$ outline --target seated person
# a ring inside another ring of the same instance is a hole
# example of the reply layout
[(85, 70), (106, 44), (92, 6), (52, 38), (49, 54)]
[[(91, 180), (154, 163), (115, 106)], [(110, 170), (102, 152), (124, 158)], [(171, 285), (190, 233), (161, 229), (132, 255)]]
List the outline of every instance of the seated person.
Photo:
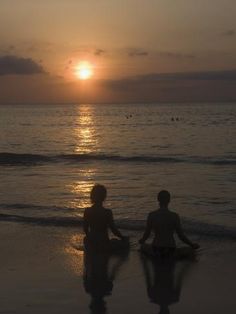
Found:
[[(123, 236), (116, 226), (113, 218), (113, 214), (111, 210), (103, 207), (103, 202), (105, 201), (107, 193), (106, 188), (102, 185), (96, 184), (92, 189), (90, 194), (90, 198), (93, 205), (90, 207), (85, 209), (83, 223), (84, 231), (86, 236), (84, 240), (85, 247), (86, 249), (111, 251), (128, 247), (128, 237)], [(115, 239), (110, 240), (108, 231), (111, 230), (114, 235), (121, 240)]]
[[(180, 218), (178, 214), (169, 210), (168, 205), (170, 201), (170, 192), (163, 190), (158, 193), (159, 209), (149, 213), (147, 220), (146, 229), (142, 238), (138, 241), (141, 245), (141, 251), (150, 255), (164, 257), (174, 256), (179, 253), (182, 253), (176, 251), (176, 245), (174, 237), (174, 233), (176, 232), (180, 240), (181, 240), (185, 243), (191, 247), (191, 249), (184, 252), (183, 248), (182, 250), (183, 254), (187, 253), (187, 255), (195, 250), (199, 248), (199, 245), (190, 241), (184, 233), (180, 222)], [(154, 233), (154, 238), (151, 246), (144, 243), (149, 237), (152, 230)]]

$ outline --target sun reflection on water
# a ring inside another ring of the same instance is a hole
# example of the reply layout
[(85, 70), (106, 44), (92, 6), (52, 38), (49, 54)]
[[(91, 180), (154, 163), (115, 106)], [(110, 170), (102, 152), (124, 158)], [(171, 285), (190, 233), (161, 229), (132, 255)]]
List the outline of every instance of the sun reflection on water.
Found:
[[(75, 124), (74, 133), (76, 141), (76, 145), (75, 150), (76, 154), (81, 155), (85, 155), (89, 154), (96, 153), (97, 141), (97, 137), (96, 130), (94, 124), (94, 118), (93, 107), (88, 104), (84, 104), (77, 106), (77, 120)], [(78, 180), (76, 180), (67, 185), (67, 187), (72, 195), (72, 198), (69, 202), (68, 206), (74, 208), (78, 209), (77, 216), (82, 216), (83, 209), (91, 205), (89, 197), (90, 191), (94, 183), (94, 179), (96, 174), (96, 168), (93, 168), (86, 164), (86, 168), (78, 166), (75, 170), (78, 177)], [(86, 161), (86, 156), (84, 160)]]
[(75, 130), (77, 141), (77, 145), (75, 151), (79, 153), (79, 154), (96, 152), (97, 141), (96, 132), (94, 125), (94, 116), (92, 107), (89, 105), (81, 105), (79, 106), (78, 107), (78, 115), (77, 126)]
[(69, 239), (68, 244), (64, 249), (64, 250), (68, 258), (67, 259), (68, 266), (71, 271), (75, 274), (79, 276), (83, 276), (84, 264), (84, 259), (83, 242), (83, 238), (84, 238), (83, 234), (78, 233), (71, 236), (70, 241)]
[[(92, 178), (92, 174), (94, 173), (91, 169), (87, 171), (84, 171), (84, 176), (85, 176), (83, 180), (76, 181), (71, 184), (68, 186), (74, 196), (73, 200), (70, 201), (70, 207), (79, 209), (83, 209), (91, 205), (89, 197), (91, 189), (94, 184), (94, 182)], [(83, 215), (81, 214), (83, 213), (78, 213), (79, 216)]]

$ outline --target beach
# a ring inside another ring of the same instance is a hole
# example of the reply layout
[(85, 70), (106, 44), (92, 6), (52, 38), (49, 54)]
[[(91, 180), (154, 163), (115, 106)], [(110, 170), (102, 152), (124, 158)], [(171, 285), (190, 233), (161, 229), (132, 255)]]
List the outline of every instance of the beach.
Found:
[[(88, 313), (95, 314), (108, 313), (162, 313), (181, 314), (186, 313), (231, 314), (235, 312), (235, 203), (235, 143), (232, 139), (235, 133), (235, 104), (185, 104), (67, 105), (32, 106), (26, 105), (0, 106), (1, 129), (0, 154), (0, 231), (1, 313), (33, 314)], [(147, 214), (157, 208), (156, 194), (163, 188), (171, 192), (170, 209), (177, 212), (180, 216), (187, 234), (192, 241), (202, 245), (195, 262), (180, 261), (174, 265), (159, 266), (140, 256), (138, 242), (144, 229)], [(109, 258), (105, 256), (85, 257), (83, 249), (82, 217), (85, 208), (91, 205), (89, 196), (91, 188), (96, 183), (105, 184), (108, 194), (104, 205), (112, 210), (118, 228), (130, 237), (131, 248), (129, 253)]]
[[(1, 313), (46, 313), (50, 314), (57, 313), (128, 313), (132, 311), (136, 313), (159, 313), (161, 303), (163, 313), (178, 314), (183, 313), (234, 314), (236, 305), (235, 296), (235, 264), (236, 260), (235, 247), (235, 241), (217, 239), (208, 237), (202, 238), (201, 248), (196, 261), (179, 261), (173, 270), (154, 267), (149, 260), (139, 256), (137, 241), (139, 234), (135, 232), (127, 232), (131, 237), (131, 250), (125, 257), (114, 257), (110, 260), (112, 276), (100, 273), (101, 277), (94, 277), (92, 286), (84, 281), (85, 268), (84, 263), (84, 253), (82, 249), (83, 234), (79, 228), (51, 227), (24, 224), (12, 222), (1, 222), (1, 239), (0, 243), (1, 257), (0, 263), (1, 279)], [(92, 303), (93, 288), (98, 290), (102, 293), (105, 284), (106, 290), (105, 297)], [(165, 305), (169, 305), (169, 312), (167, 312)], [(102, 268), (105, 272), (107, 268)]]
[(232, 314), (236, 313), (236, 129), (236, 0), (219, 1), (93, 0), (88, 1), (62, 0), (39, 1), (35, 0), (0, 0), (0, 253), (0, 314)]

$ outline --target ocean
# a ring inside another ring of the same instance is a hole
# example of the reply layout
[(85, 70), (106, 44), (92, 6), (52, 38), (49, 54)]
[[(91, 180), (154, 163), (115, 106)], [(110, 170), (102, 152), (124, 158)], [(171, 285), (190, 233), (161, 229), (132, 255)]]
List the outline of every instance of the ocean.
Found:
[(148, 212), (157, 208), (156, 194), (162, 189), (169, 190), (172, 197), (170, 207), (181, 215), (186, 229), (190, 232), (235, 238), (236, 190), (236, 130), (235, 126), (236, 116), (236, 103), (201, 104), (142, 104), (84, 104), (4, 105), (0, 106), (0, 220), (51, 225), (73, 226), (79, 224), (85, 207), (90, 206), (89, 192), (95, 183), (104, 184), (109, 192), (105, 206), (112, 209), (119, 227), (135, 230), (142, 230)]

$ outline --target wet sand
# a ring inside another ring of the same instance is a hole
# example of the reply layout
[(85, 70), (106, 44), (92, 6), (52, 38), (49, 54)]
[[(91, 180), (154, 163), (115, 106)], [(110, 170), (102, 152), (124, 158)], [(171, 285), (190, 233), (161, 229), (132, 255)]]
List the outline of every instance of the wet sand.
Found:
[(110, 258), (99, 256), (87, 258), (85, 268), (84, 263), (84, 253), (80, 248), (83, 236), (78, 230), (70, 228), (59, 228), (32, 226), (15, 223), (2, 222), (0, 247), (1, 253), (0, 265), (1, 287), (1, 304), (0, 313), (34, 314), (87, 313), (99, 314), (104, 313), (148, 313), (181, 314), (186, 313), (231, 314), (235, 313), (236, 302), (235, 295), (235, 264), (236, 260), (235, 243), (209, 239), (202, 239), (202, 248), (196, 262), (179, 262), (175, 265), (158, 266), (140, 255), (137, 251), (137, 247), (133, 245), (129, 254)]

